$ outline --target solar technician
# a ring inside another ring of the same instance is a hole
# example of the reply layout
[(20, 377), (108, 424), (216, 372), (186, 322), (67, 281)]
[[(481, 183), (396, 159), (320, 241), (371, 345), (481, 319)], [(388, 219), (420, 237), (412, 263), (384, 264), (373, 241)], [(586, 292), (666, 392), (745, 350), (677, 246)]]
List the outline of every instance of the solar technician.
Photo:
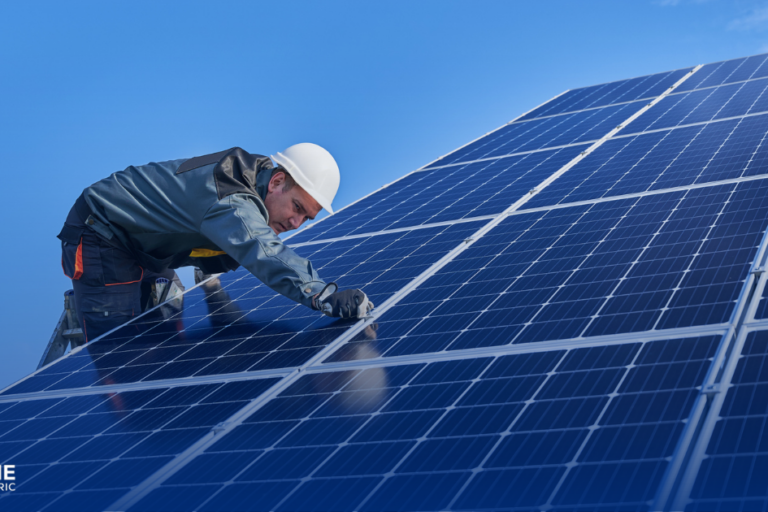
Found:
[(197, 266), (205, 274), (223, 273), (243, 266), (271, 289), (299, 303), (333, 317), (362, 318), (374, 307), (361, 289), (339, 291), (335, 283), (324, 283), (310, 263), (284, 244), (277, 235), (297, 228), (324, 208), (333, 214), (331, 204), (339, 187), (340, 175), (337, 163), (328, 151), (314, 144), (301, 142), (271, 156), (254, 155), (237, 148), (203, 156), (128, 167), (86, 188), (75, 202), (58, 237), (62, 244), (62, 265), (65, 275), (72, 279), (77, 316), (87, 342), (124, 323), (152, 304), (147, 298), (153, 284), (159, 277), (182, 285), (173, 269), (185, 266)]

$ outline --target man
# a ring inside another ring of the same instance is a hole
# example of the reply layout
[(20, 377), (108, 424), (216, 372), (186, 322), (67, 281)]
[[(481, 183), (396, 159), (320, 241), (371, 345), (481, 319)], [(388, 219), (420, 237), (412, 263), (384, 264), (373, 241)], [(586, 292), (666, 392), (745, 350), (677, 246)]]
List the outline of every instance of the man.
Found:
[(77, 313), (87, 342), (124, 323), (147, 307), (148, 286), (160, 277), (179, 282), (173, 268), (195, 265), (207, 274), (221, 273), (243, 266), (272, 289), (304, 305), (335, 317), (362, 318), (373, 306), (361, 290), (338, 291), (335, 283), (327, 284), (321, 280), (309, 262), (284, 245), (277, 235), (297, 228), (325, 208), (332, 214), (331, 203), (339, 187), (340, 176), (337, 164), (329, 152), (314, 144), (302, 143), (271, 156), (253, 155), (236, 148), (205, 156), (128, 167), (86, 188), (71, 210), (58, 237), (62, 242), (62, 264), (65, 274), (72, 279)]

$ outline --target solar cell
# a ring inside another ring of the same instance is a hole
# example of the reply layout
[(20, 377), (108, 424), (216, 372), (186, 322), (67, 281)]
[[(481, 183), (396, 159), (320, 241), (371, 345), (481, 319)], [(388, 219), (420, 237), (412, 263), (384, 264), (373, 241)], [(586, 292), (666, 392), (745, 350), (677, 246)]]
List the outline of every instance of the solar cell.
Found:
[(184, 508), (202, 510), (370, 510), (522, 509), (549, 505), (566, 509), (574, 504), (645, 504), (652, 496), (671, 455), (720, 337), (712, 336), (414, 364), (305, 375), (203, 453), (206, 465), (222, 469), (216, 472), (188, 464), (129, 510), (164, 510), (184, 495)]

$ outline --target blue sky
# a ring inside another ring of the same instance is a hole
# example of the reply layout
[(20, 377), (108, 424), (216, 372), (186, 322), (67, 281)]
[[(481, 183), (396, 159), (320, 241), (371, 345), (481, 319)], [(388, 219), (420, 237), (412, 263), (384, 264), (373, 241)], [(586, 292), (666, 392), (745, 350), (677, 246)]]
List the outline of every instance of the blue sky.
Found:
[(749, 0), (499, 1), (391, 1), (381, 2), (330, 1), (234, 2), (40, 2), (0, 2), (0, 160), (2, 167), (2, 264), (0, 389), (33, 371), (62, 310), (62, 293), (71, 286), (61, 271), (58, 232), (71, 205), (84, 187), (127, 165), (195, 156), (239, 145), (253, 153), (269, 154), (298, 142), (315, 142), (329, 149), (342, 167), (342, 184), (333, 206), (337, 209), (518, 116), (564, 90), (703, 63), (768, 52), (768, 3)]

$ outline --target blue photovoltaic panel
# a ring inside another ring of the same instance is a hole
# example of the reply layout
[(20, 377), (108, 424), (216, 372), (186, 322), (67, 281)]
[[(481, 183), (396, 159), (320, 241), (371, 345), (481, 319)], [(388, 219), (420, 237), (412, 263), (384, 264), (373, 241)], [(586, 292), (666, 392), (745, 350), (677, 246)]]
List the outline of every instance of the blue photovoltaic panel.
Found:
[[(352, 322), (326, 317), (275, 293), (259, 283), (256, 278), (242, 270), (221, 276), (223, 286), (210, 293), (203, 287), (187, 297), (184, 312), (165, 321), (157, 314), (143, 318), (122, 328), (6, 390), (3, 394), (11, 394), (157, 380), (300, 366), (347, 330)], [(381, 303), (482, 226), (483, 222), (469, 223), (403, 232), (302, 247), (299, 252), (308, 256), (328, 280), (336, 280), (342, 288), (363, 288), (375, 303)]]
[(768, 330), (753, 331), (748, 335), (721, 410), (690, 497), (693, 501), (685, 510), (700, 511), (739, 510), (766, 510), (768, 506), (768, 484), (765, 479), (768, 474), (768, 438), (765, 434), (768, 429), (768, 337)]
[(427, 168), (502, 156), (521, 152), (598, 140), (622, 122), (644, 107), (646, 103), (641, 101), (627, 104), (539, 119), (512, 123), (430, 164)]
[(661, 94), (688, 73), (692, 68), (685, 69), (645, 76), (593, 86), (570, 90), (523, 116), (518, 120), (524, 120), (600, 107), (612, 104), (628, 102), (644, 99), (651, 99)]
[(186, 510), (372, 511), (389, 510), (530, 510), (549, 504), (560, 510), (573, 510), (573, 506), (616, 506), (642, 508), (653, 498), (719, 341), (719, 336), (703, 337), (420, 364), (306, 375), (197, 457), (199, 463), (185, 467), (129, 510), (135, 511)]
[(389, 187), (290, 238), (289, 242), (294, 244), (314, 240), (320, 240), (440, 222), (498, 214), (502, 212), (531, 189), (567, 163), (588, 146), (582, 145), (555, 150), (538, 152), (414, 173), (406, 186)]
[(753, 114), (765, 113), (768, 109), (768, 78), (684, 93), (669, 95), (626, 127), (626, 133), (635, 133), (709, 121)]
[(676, 91), (685, 91), (710, 87), (752, 79), (768, 77), (768, 57), (764, 54), (754, 56), (709, 64), (705, 65), (691, 77), (678, 87)]
[(225, 384), (215, 384), (46, 399), (0, 403), (0, 461), (15, 465), (16, 491), (0, 493), (0, 510), (102, 510), (210, 432), (211, 427), (227, 419), (276, 383), (280, 379), (263, 379)]
[(641, 192), (665, 189), (730, 179), (768, 174), (768, 145), (764, 142), (768, 127), (768, 114), (638, 135), (609, 140), (523, 206), (527, 209)]
[[(362, 288), (379, 308), (361, 323), (330, 319), (273, 293), (242, 269), (187, 292), (183, 304), (166, 305), (8, 388), (0, 397), (0, 463), (16, 465), (17, 491), (0, 491), (0, 510), (281, 510), (669, 510), (681, 503), (692, 510), (767, 510), (764, 390), (768, 336), (745, 312), (757, 309), (757, 323), (768, 314), (750, 269), (767, 264), (760, 248), (768, 222), (768, 185), (764, 139), (768, 129), (765, 55), (706, 65), (692, 74), (685, 69), (569, 91), (525, 116), (382, 189), (289, 239), (327, 281), (336, 280), (342, 288)], [(579, 155), (618, 125), (626, 126), (592, 151)], [(626, 120), (654, 99), (660, 100), (631, 123)], [(743, 329), (752, 330), (742, 351)], [(317, 356), (335, 340), (327, 356)]]
[(758, 303), (754, 316), (756, 320), (759, 320), (768, 318), (768, 290), (764, 289), (761, 297)]
[(328, 361), (360, 359), (359, 343), (376, 347), (363, 353), (370, 357), (391, 356), (604, 335), (724, 323), (728, 322), (768, 222), (768, 179), (750, 182), (682, 191), (511, 216), (446, 265), (377, 320), (377, 338), (374, 343), (363, 333), (329, 357)]

